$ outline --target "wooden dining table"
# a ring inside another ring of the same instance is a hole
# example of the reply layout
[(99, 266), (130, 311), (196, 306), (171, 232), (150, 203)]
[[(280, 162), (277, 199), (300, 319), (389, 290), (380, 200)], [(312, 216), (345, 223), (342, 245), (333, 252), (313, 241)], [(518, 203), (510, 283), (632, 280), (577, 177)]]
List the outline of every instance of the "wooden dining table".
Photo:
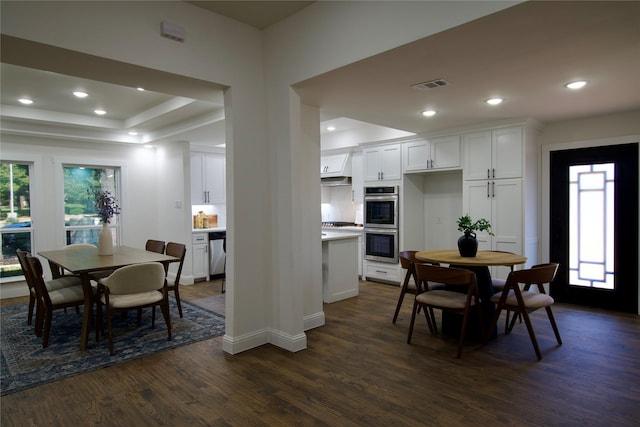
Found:
[(96, 247), (73, 247), (57, 250), (39, 251), (38, 255), (46, 259), (52, 268), (61, 268), (79, 276), (83, 287), (84, 299), (84, 305), (80, 343), (80, 350), (85, 350), (87, 346), (94, 296), (91, 285), (91, 275), (100, 272), (109, 272), (128, 265), (150, 262), (160, 262), (166, 266), (173, 262), (180, 262), (179, 258), (145, 250), (126, 246), (115, 246), (113, 255), (99, 255)]
[[(495, 309), (495, 304), (490, 301), (493, 292), (492, 280), (489, 269), (490, 266), (505, 266), (513, 268), (517, 265), (526, 264), (527, 257), (510, 252), (500, 251), (478, 251), (475, 257), (462, 257), (457, 249), (455, 250), (432, 250), (420, 251), (415, 254), (416, 259), (430, 263), (447, 264), (451, 267), (471, 269), (476, 275), (477, 283), (483, 315), (483, 323), (488, 327)], [(443, 314), (443, 331), (450, 335), (455, 335), (458, 331), (457, 321), (453, 321), (453, 317)]]

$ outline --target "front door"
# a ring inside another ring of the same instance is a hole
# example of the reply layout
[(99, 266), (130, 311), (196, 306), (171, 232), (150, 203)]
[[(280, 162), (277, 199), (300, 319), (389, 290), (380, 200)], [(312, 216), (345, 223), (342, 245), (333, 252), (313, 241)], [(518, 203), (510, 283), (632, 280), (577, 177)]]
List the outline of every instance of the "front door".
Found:
[(638, 143), (555, 151), (551, 152), (550, 207), (550, 260), (561, 263), (557, 276), (551, 287), (551, 295), (560, 301), (621, 311), (637, 313), (638, 303)]

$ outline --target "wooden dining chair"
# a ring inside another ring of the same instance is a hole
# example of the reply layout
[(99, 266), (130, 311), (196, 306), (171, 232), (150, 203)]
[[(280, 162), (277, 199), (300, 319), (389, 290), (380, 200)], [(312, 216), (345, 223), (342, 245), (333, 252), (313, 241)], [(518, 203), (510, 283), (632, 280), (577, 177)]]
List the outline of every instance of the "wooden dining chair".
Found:
[[(36, 281), (33, 275), (31, 267), (28, 261), (27, 257), (32, 255), (30, 253), (19, 249), (16, 253), (21, 267), (22, 268), (29, 291), (29, 298), (27, 324), (31, 325), (32, 323), (34, 312), (36, 315), (36, 320), (38, 309), (42, 310), (41, 305), (36, 288)], [(45, 285), (48, 291), (58, 290), (67, 287), (76, 286), (80, 286), (81, 284), (80, 280), (74, 276), (64, 276), (53, 280), (45, 281)], [(35, 331), (39, 334), (38, 330)]]
[(165, 251), (165, 243), (166, 242), (157, 240), (149, 239), (148, 241), (147, 239), (145, 246), (145, 250), (149, 251), (163, 254)]
[[(166, 246), (165, 254), (171, 256), (175, 257), (180, 259), (176, 273), (174, 278), (170, 278), (167, 273), (166, 278), (168, 291), (173, 291), (174, 293), (180, 317), (183, 317), (182, 309), (179, 291), (179, 282), (187, 249), (185, 244), (172, 242), (168, 242)], [(168, 273), (169, 269), (169, 265), (167, 265), (166, 272)]]
[[(533, 266), (527, 269), (512, 271), (507, 278), (503, 291), (497, 293), (492, 296), (491, 300), (496, 303), (496, 308), (491, 324), (490, 332), (495, 330), (499, 316), (502, 310), (508, 310), (514, 313), (505, 333), (510, 333), (515, 323), (516, 315), (520, 315), (524, 321), (538, 359), (542, 360), (542, 355), (537, 342), (529, 314), (530, 313), (544, 307), (559, 345), (563, 344), (551, 308), (555, 300), (544, 291), (544, 284), (550, 284), (554, 279), (558, 269), (559, 263), (547, 263)], [(532, 285), (537, 285), (537, 291), (530, 290)], [(524, 289), (519, 288), (521, 283)]]
[[(472, 309), (476, 312), (479, 326), (482, 332), (481, 336), (483, 341), (486, 342), (478, 289), (476, 282), (476, 275), (472, 271), (465, 269), (443, 267), (426, 264), (415, 264), (416, 274), (419, 282), (435, 282), (444, 284), (448, 289), (438, 289), (422, 292), (415, 296), (407, 343), (410, 344), (412, 336), (416, 314), (418, 307), (423, 307), (428, 325), (431, 321), (429, 309), (436, 309), (464, 316), (463, 318), (456, 357), (460, 359)], [(431, 330), (433, 336), (438, 334), (437, 326), (434, 321)], [(465, 292), (456, 291), (455, 288), (459, 288)]]
[(53, 281), (45, 281), (42, 265), (38, 258), (27, 254), (26, 259), (30, 269), (39, 304), (36, 311), (36, 334), (42, 337), (42, 347), (46, 348), (48, 345), (52, 321), (53, 311), (59, 309), (63, 309), (69, 307), (76, 307), (84, 304), (84, 294), (83, 287), (79, 285), (68, 286), (59, 288), (57, 287), (65, 278), (54, 279)]
[[(110, 355), (114, 355), (112, 315), (118, 312), (124, 313), (132, 309), (160, 306), (167, 328), (168, 340), (172, 339), (167, 287), (165, 279), (166, 274), (164, 266), (157, 262), (150, 262), (130, 265), (117, 269), (109, 276), (99, 280), (98, 285), (100, 296), (97, 303), (98, 317), (98, 330), (102, 332), (102, 306), (106, 306), (106, 314)], [(155, 320), (152, 316), (152, 329), (155, 325)]]

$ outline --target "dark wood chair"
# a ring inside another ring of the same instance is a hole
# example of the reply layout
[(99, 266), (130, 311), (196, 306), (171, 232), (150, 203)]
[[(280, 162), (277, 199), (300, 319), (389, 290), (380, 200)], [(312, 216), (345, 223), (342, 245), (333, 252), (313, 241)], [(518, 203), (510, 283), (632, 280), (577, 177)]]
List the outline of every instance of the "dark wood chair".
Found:
[[(450, 268), (425, 264), (414, 264), (419, 282), (434, 282), (444, 284), (448, 289), (436, 289), (419, 293), (415, 296), (407, 343), (411, 342), (416, 314), (418, 307), (423, 307), (428, 325), (431, 321), (429, 309), (438, 309), (464, 316), (461, 329), (456, 357), (460, 359), (472, 309), (477, 313), (478, 322), (482, 332), (481, 337), (486, 342), (479, 295), (475, 273), (466, 269)], [(437, 325), (433, 321), (433, 328), (429, 327), (433, 335), (437, 335)], [(466, 292), (458, 292), (452, 288), (460, 288)]]
[[(491, 324), (491, 331), (495, 330), (498, 319), (502, 310), (514, 311), (514, 315), (509, 323), (505, 333), (510, 333), (515, 323), (516, 315), (520, 315), (524, 321), (538, 359), (542, 360), (542, 355), (538, 345), (530, 318), (529, 313), (544, 307), (559, 345), (563, 344), (551, 308), (554, 302), (553, 298), (545, 293), (544, 284), (549, 284), (554, 280), (559, 265), (555, 263), (548, 263), (534, 266), (528, 269), (513, 271), (509, 274), (503, 290), (493, 295), (491, 300), (497, 304)], [(532, 285), (537, 285), (537, 291), (530, 290)], [(520, 283), (524, 285), (523, 289), (520, 288)]]
[(45, 349), (48, 345), (52, 320), (53, 311), (59, 309), (64, 309), (68, 307), (76, 307), (84, 304), (84, 294), (82, 285), (78, 285), (56, 288), (56, 284), (55, 280), (66, 280), (63, 278), (55, 279), (52, 281), (45, 282), (42, 265), (38, 258), (27, 254), (26, 258), (28, 263), (39, 303), (36, 312), (36, 332), (38, 336), (42, 336), (42, 345)]
[[(168, 291), (173, 291), (174, 293), (180, 317), (182, 318), (183, 316), (180, 297), (179, 290), (179, 282), (184, 261), (187, 249), (185, 244), (172, 242), (168, 242), (166, 246), (166, 255), (173, 256), (180, 259), (176, 273), (175, 278), (172, 279), (167, 276), (166, 278)], [(168, 274), (168, 265), (166, 271)]]
[[(40, 301), (37, 293), (35, 279), (33, 275), (31, 267), (28, 262), (27, 257), (32, 255), (29, 253), (19, 249), (16, 253), (27, 283), (29, 291), (29, 298), (27, 322), (30, 326), (33, 322), (33, 315), (36, 314), (36, 320), (38, 309), (42, 310)], [(81, 286), (81, 282), (79, 278), (75, 276), (61, 276), (57, 278), (46, 282), (45, 283), (47, 290), (52, 291), (72, 286)], [(36, 327), (36, 333), (41, 334)]]
[[(142, 310), (142, 308), (160, 306), (168, 330), (168, 340), (172, 339), (167, 287), (165, 278), (166, 274), (164, 266), (160, 263), (154, 262), (130, 265), (117, 269), (109, 276), (99, 280), (98, 285), (100, 297), (97, 302), (98, 310), (98, 330), (102, 331), (102, 306), (106, 306), (106, 314), (109, 342), (110, 355), (114, 355), (112, 315), (117, 312), (125, 313), (129, 310), (134, 309)], [(152, 327), (155, 327), (155, 320), (152, 316)]]

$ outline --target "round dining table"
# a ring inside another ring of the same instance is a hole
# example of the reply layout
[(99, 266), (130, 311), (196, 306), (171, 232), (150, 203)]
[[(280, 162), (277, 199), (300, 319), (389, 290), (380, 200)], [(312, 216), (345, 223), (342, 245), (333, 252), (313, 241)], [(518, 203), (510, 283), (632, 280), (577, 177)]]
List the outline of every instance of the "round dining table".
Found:
[[(415, 254), (416, 259), (430, 263), (447, 264), (451, 267), (469, 269), (475, 273), (482, 308), (483, 324), (488, 328), (495, 310), (495, 304), (490, 300), (493, 293), (492, 281), (489, 269), (490, 266), (505, 266), (513, 268), (517, 265), (525, 264), (528, 258), (514, 253), (502, 251), (478, 251), (475, 257), (462, 257), (457, 249), (455, 250), (430, 250), (420, 251)], [(458, 335), (460, 331), (461, 319), (449, 313), (443, 313), (442, 326), (443, 333), (453, 336)], [(469, 329), (469, 336), (479, 336), (480, 332), (476, 327)]]

